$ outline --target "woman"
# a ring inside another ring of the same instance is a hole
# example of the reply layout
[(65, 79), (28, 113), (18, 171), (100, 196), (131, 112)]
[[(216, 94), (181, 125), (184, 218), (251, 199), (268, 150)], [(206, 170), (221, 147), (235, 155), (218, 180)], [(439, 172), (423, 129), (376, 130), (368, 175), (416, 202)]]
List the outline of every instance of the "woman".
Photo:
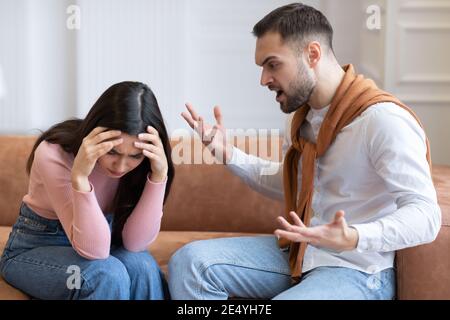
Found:
[(164, 299), (167, 294), (164, 278), (156, 262), (146, 249), (157, 236), (160, 228), (163, 204), (169, 193), (174, 174), (169, 139), (156, 98), (148, 86), (134, 82), (124, 82), (111, 86), (97, 101), (84, 120), (69, 120), (54, 126), (39, 137), (28, 160), (27, 171), (30, 176), (28, 193), (23, 199), (19, 216), (11, 233), (0, 263), (1, 274), (7, 282), (33, 297), (40, 299)]

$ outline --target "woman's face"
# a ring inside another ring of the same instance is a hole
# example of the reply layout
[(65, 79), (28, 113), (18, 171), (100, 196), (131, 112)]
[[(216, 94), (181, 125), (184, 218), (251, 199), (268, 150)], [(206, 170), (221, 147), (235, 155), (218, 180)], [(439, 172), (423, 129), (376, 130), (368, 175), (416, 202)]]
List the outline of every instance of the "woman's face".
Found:
[(122, 133), (120, 137), (123, 139), (123, 143), (117, 146), (105, 155), (98, 159), (98, 163), (103, 171), (110, 177), (118, 179), (122, 177), (133, 170), (141, 164), (145, 157), (142, 152), (142, 150), (135, 147), (133, 143), (140, 140), (137, 137)]

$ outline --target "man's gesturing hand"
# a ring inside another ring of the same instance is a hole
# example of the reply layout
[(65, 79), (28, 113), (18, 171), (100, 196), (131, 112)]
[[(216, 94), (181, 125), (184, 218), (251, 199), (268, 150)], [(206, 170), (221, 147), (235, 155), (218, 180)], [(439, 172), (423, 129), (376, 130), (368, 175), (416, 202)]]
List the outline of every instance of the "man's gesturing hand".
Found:
[(338, 211), (336, 214), (334, 219), (331, 223), (319, 226), (311, 227), (306, 227), (295, 212), (290, 212), (294, 224), (290, 224), (284, 217), (278, 217), (278, 221), (281, 225), (283, 229), (277, 229), (274, 233), (277, 237), (285, 238), (294, 242), (307, 242), (314, 246), (328, 248), (338, 252), (354, 250), (357, 246), (358, 242), (358, 233), (356, 229), (348, 226), (344, 217), (345, 215), (344, 211)]
[(217, 123), (213, 126), (205, 123), (202, 117), (198, 115), (193, 106), (189, 102), (186, 106), (188, 112), (184, 112), (181, 114), (191, 128), (195, 130), (201, 139), (203, 144), (206, 146), (217, 159), (225, 164), (230, 162), (232, 156), (233, 146), (226, 141), (226, 130), (224, 127), (220, 107), (216, 106), (214, 109), (214, 115)]

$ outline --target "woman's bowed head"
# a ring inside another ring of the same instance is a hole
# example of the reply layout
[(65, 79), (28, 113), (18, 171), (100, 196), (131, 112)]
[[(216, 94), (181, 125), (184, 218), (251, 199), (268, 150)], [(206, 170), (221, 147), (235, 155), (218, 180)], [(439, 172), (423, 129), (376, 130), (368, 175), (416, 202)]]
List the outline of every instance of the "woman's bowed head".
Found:
[(71, 171), (72, 185), (75, 190), (82, 192), (90, 192), (92, 188), (88, 178), (96, 167), (104, 174), (112, 178), (120, 179), (112, 210), (115, 214), (113, 230), (113, 236), (120, 240), (120, 231), (139, 200), (148, 178), (152, 183), (162, 183), (167, 181), (166, 186), (165, 199), (167, 199), (174, 176), (174, 167), (172, 162), (170, 141), (157, 100), (151, 89), (145, 84), (138, 82), (121, 82), (110, 87), (103, 93), (93, 106), (84, 120), (78, 119), (69, 120), (54, 126), (40, 136), (34, 147), (27, 164), (27, 170), (30, 172), (34, 157), (34, 151), (42, 141), (60, 145), (68, 153), (74, 156), (73, 166)]
[(165, 181), (168, 173), (168, 163), (163, 144), (156, 129), (152, 126), (148, 126), (145, 133), (141, 133), (136, 136), (131, 135), (118, 130), (110, 130), (105, 127), (97, 127), (91, 131), (89, 135), (84, 138), (78, 153), (75, 159), (72, 171), (72, 178), (76, 190), (88, 192), (91, 190), (89, 185), (83, 190), (83, 184), (78, 182), (90, 175), (97, 161), (104, 173), (113, 178), (121, 178), (139, 166), (146, 157), (150, 162), (151, 172), (150, 181), (157, 183)]

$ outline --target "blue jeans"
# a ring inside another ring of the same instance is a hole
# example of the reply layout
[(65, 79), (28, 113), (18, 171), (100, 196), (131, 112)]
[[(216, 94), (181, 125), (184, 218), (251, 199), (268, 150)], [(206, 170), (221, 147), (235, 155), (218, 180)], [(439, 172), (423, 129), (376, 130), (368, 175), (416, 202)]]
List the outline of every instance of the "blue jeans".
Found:
[(377, 274), (371, 275), (360, 271), (342, 267), (318, 267), (304, 274), (300, 282), (296, 286), (292, 284), (288, 262), (288, 253), (279, 249), (277, 241), (274, 236), (256, 237), (228, 238), (192, 242), (176, 252), (169, 262), (169, 288), (173, 299), (200, 299), (225, 299), (232, 297), (263, 299), (296, 300), (338, 300), (343, 299), (354, 300), (393, 299), (395, 295), (395, 273), (393, 268), (387, 269)]
[[(122, 247), (111, 248), (111, 254), (106, 260), (89, 260), (82, 257), (73, 249), (65, 233), (59, 220), (49, 220), (38, 215), (22, 202), (19, 216), (10, 235), (0, 262), (0, 271), (2, 276), (8, 283), (35, 298), (42, 299), (63, 300), (67, 299), (124, 300), (132, 299), (141, 300), (163, 300), (168, 293), (164, 277), (153, 257), (147, 252), (134, 253), (126, 250)], [(112, 215), (108, 215), (108, 221), (111, 227)]]

